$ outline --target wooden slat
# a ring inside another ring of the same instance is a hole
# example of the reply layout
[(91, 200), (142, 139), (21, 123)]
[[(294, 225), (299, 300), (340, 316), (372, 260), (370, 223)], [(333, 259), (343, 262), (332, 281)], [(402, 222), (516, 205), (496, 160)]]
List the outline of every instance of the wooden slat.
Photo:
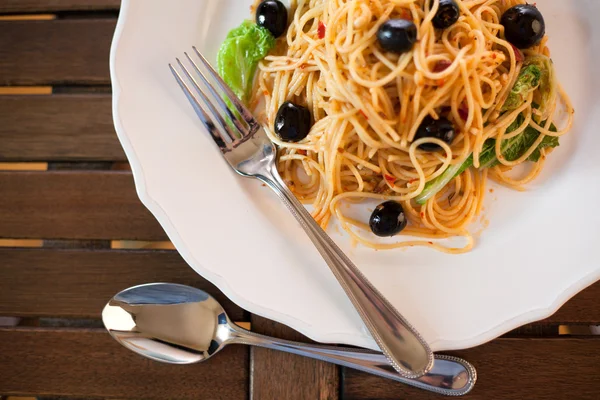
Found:
[(93, 172), (78, 172), (49, 171), (45, 172), (0, 172), (0, 237), (18, 238), (71, 239), (97, 239), (166, 240), (166, 235), (158, 223), (137, 198), (131, 173), (119, 171)]
[(80, 84), (110, 84), (108, 63), (110, 43), (116, 23), (116, 19), (66, 19), (64, 20), (38, 21), (0, 21), (0, 75), (3, 85), (51, 85), (75, 83)]
[(182, 366), (167, 365), (142, 358), (118, 344), (104, 330), (49, 330), (31, 328), (27, 329), (0, 329), (0, 394), (17, 395), (30, 395), (134, 399), (201, 399), (246, 400), (248, 391), (248, 349), (244, 346), (230, 346), (209, 361), (201, 364)]
[[(251, 400), (270, 400), (274, 399), (297, 400), (331, 400), (338, 399), (339, 379), (338, 368), (331, 364), (281, 352), (254, 347), (251, 351)], [(307, 341), (305, 337), (285, 326), (257, 316), (252, 315), (252, 331), (290, 340)]]
[(15, 95), (0, 96), (0, 161), (89, 161), (122, 161), (127, 160), (113, 128), (110, 94), (82, 94), (74, 95), (60, 94), (58, 95), (27, 95), (23, 96)]
[(7, 316), (36, 317), (54, 316), (84, 318), (99, 318), (103, 307), (112, 296), (125, 288), (139, 284), (155, 282), (165, 282), (186, 284), (206, 291), (215, 297), (224, 307), (232, 320), (241, 321), (245, 319), (243, 310), (232, 302), (215, 287), (193, 271), (175, 251), (151, 251), (91, 250), (21, 249), (0, 248), (0, 315)]
[(119, 8), (121, 0), (2, 0), (0, 3), (0, 13), (35, 12), (64, 11), (114, 10)]
[[(499, 399), (505, 400), (540, 399), (561, 399), (598, 400), (600, 393), (600, 368), (598, 364), (598, 355), (600, 351), (600, 337), (587, 339), (500, 339), (479, 347), (454, 353), (472, 362), (478, 370), (478, 381), (473, 391), (464, 399), (473, 400), (482, 400)], [(348, 369), (344, 369), (343, 400), (400, 399), (439, 400), (439, 395), (429, 394), (394, 382)]]

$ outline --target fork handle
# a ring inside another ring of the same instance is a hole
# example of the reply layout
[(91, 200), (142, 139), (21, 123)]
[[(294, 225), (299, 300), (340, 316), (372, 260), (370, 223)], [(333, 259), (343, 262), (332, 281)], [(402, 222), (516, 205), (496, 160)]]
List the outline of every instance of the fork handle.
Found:
[(275, 191), (301, 225), (328, 265), (358, 312), (364, 323), (382, 351), (399, 374), (408, 378), (417, 378), (423, 376), (432, 368), (434, 359), (430, 348), (420, 335), (408, 322), (368, 280), (316, 222), (311, 215), (287, 187), (274, 165), (262, 174), (258, 174), (258, 178)]

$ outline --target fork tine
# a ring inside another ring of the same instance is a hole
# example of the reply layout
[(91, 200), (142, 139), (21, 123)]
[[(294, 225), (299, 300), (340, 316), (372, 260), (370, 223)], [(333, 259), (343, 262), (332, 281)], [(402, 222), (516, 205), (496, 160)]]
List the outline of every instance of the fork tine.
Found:
[(224, 139), (220, 134), (219, 131), (214, 124), (211, 119), (201, 106), (197, 99), (195, 97), (187, 84), (176, 69), (169, 63), (169, 67), (174, 77), (194, 109), (197, 115), (205, 126), (214, 140), (221, 150), (227, 149), (227, 145)]
[(194, 45), (193, 49), (212, 79), (216, 82), (220, 90), (224, 93), (227, 98), (234, 106), (243, 119), (251, 128), (257, 125), (257, 124), (251, 112), (237, 97), (229, 87), (212, 67), (201, 53), (200, 53)]
[[(178, 58), (176, 60), (179, 66), (183, 71), (188, 79), (191, 83), (203, 104), (207, 107), (210, 112), (217, 121), (220, 127), (226, 132), (229, 137), (229, 140), (232, 142), (238, 139), (240, 135), (236, 135), (232, 130), (229, 124), (225, 120), (221, 114), (216, 109), (213, 104), (208, 98), (204, 92), (201, 88), (196, 80)], [(213, 123), (215, 120), (213, 118)]]
[(189, 55), (186, 51), (184, 53), (190, 63), (193, 67), (205, 86), (207, 87), (211, 94), (215, 99), (223, 112), (226, 113), (230, 120), (235, 126), (242, 134), (243, 137), (248, 133), (248, 129), (238, 118), (226, 103), (221, 96), (210, 83), (204, 74), (200, 69), (196, 63)]

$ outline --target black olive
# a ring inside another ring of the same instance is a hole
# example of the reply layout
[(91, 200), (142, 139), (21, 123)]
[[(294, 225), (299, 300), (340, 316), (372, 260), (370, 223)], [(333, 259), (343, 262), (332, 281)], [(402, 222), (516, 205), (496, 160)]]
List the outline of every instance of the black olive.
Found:
[(284, 33), (287, 28), (288, 16), (288, 12), (284, 4), (278, 0), (264, 0), (258, 7), (256, 13), (256, 24), (270, 31), (275, 38), (279, 37)]
[(516, 47), (520, 49), (527, 49), (539, 43), (545, 34), (545, 24), (544, 19), (541, 13), (535, 6), (527, 4), (513, 6), (502, 15), (501, 22), (505, 29), (504, 34), (506, 39)]
[[(437, 138), (451, 145), (455, 136), (455, 129), (452, 123), (448, 119), (441, 117), (437, 120), (428, 115), (423, 121), (419, 127), (415, 136), (414, 140), (425, 138)], [(436, 151), (441, 149), (440, 145), (433, 143), (424, 143), (419, 146), (419, 149), (426, 151)]]
[(380, 45), (384, 50), (395, 53), (400, 54), (411, 50), (417, 39), (417, 28), (412, 21), (401, 19), (391, 19), (382, 24), (377, 33), (377, 38)]
[(460, 14), (460, 10), (457, 4), (454, 0), (440, 0), (439, 8), (435, 16), (432, 21), (434, 26), (439, 29), (444, 29), (448, 28), (458, 21)]
[(306, 138), (310, 131), (311, 127), (311, 115), (309, 110), (305, 107), (294, 104), (290, 102), (285, 102), (279, 109), (275, 121), (275, 132), (284, 142), (298, 142)]
[(375, 235), (382, 237), (388, 237), (396, 235), (406, 228), (408, 221), (404, 212), (402, 205), (394, 201), (387, 201), (377, 206), (370, 218), (369, 224), (372, 231)]

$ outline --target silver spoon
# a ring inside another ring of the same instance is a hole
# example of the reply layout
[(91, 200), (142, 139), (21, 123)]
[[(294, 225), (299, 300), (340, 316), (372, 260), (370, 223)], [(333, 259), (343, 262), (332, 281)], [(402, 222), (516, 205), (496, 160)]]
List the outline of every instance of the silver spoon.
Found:
[(145, 357), (158, 361), (174, 364), (189, 364), (207, 360), (228, 344), (246, 344), (279, 350), (348, 367), (397, 381), (426, 390), (444, 395), (459, 396), (468, 393), (476, 383), (476, 372), (473, 366), (464, 360), (455, 357), (436, 355), (433, 368), (425, 375), (415, 379), (405, 378), (397, 373), (383, 354), (361, 349), (317, 345), (288, 341), (257, 334), (243, 329), (230, 321), (221, 305), (212, 297), (202, 290), (178, 284), (156, 283), (132, 287), (121, 292), (112, 298), (101, 313), (104, 325), (114, 339), (129, 349)]

